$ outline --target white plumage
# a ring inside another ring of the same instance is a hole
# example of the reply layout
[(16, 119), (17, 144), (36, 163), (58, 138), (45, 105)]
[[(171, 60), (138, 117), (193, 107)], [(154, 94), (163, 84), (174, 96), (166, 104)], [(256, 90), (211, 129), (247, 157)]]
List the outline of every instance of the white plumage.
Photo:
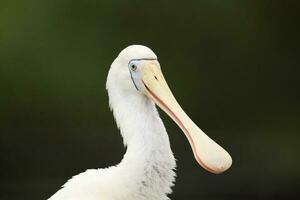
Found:
[[(158, 86), (164, 87), (164, 80), (162, 74), (157, 73), (149, 68), (157, 65), (160, 69), (156, 56), (151, 49), (140, 45), (132, 45), (122, 51), (112, 64), (108, 74), (106, 87), (108, 92), (110, 106), (124, 141), (124, 145), (127, 146), (127, 150), (122, 160), (118, 165), (104, 169), (92, 169), (75, 176), (71, 179), (56, 193), (48, 200), (161, 200), (168, 199), (167, 194), (171, 193), (171, 188), (175, 178), (175, 174), (174, 170), (176, 166), (175, 159), (171, 150), (167, 133), (156, 109), (155, 102), (164, 110), (178, 123), (182, 123), (180, 127), (188, 132), (191, 125), (182, 126), (187, 123), (185, 118), (179, 116), (183, 114), (176, 110), (173, 100), (164, 107), (158, 101), (168, 98), (169, 92), (164, 98), (164, 94), (161, 95)], [(197, 160), (202, 166), (210, 171), (219, 170), (217, 173), (225, 170), (230, 166), (231, 162), (226, 164), (220, 161), (221, 156), (213, 158), (216, 168), (205, 165), (205, 161), (201, 161)], [(201, 156), (205, 159), (207, 155), (198, 155), (198, 150), (192, 135), (188, 138), (191, 143), (196, 158)], [(152, 89), (161, 98), (153, 99), (149, 93)], [(179, 112), (178, 116), (171, 116), (173, 114)], [(168, 109), (173, 110), (168, 113)], [(207, 148), (211, 151), (211, 146)], [(204, 152), (207, 150), (203, 148)]]

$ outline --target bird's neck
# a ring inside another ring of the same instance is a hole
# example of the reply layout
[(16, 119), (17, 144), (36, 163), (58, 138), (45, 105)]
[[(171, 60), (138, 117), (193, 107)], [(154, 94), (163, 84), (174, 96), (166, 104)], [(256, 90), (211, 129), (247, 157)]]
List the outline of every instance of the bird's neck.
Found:
[[(134, 94), (130, 95), (126, 94), (125, 101), (113, 101), (116, 99), (110, 99), (110, 102), (115, 118), (124, 140), (124, 144), (127, 146), (127, 150), (122, 161), (117, 167), (127, 173), (131, 180), (130, 183), (135, 185), (133, 187), (144, 195), (148, 196), (147, 199), (167, 199), (166, 194), (172, 192), (170, 188), (173, 184), (175, 174), (173, 170), (176, 166), (175, 160), (171, 150), (168, 136), (164, 126), (160, 118), (156, 108), (152, 101), (141, 95)], [(122, 92), (118, 92), (118, 95), (122, 95)], [(136, 193), (138, 191), (132, 191)]]

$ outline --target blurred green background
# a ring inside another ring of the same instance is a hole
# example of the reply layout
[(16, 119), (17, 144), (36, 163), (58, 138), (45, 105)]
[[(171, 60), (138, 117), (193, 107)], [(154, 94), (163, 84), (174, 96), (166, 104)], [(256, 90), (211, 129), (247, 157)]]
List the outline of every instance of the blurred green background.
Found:
[(198, 166), (194, 160), (189, 144), (179, 129), (165, 114), (161, 113), (170, 136), (172, 148), (178, 161), (177, 178), (171, 199), (272, 199), (299, 198), (300, 178), (300, 132), (299, 79), (300, 72), (299, 15), (299, 1), (239, 1), (235, 0), (187, 1), (126, 1), (30, 0), (24, 1), (0, 0), (0, 189), (0, 199), (48, 199), (66, 180), (88, 168), (100, 168), (117, 164), (125, 152), (122, 141), (108, 106), (108, 99), (105, 85), (107, 73), (111, 63), (121, 50), (131, 44), (144, 44), (153, 49), (158, 56), (166, 78), (175, 95), (182, 106), (196, 123), (209, 135), (228, 150), (232, 155), (234, 163), (229, 171), (221, 175), (210, 174)]

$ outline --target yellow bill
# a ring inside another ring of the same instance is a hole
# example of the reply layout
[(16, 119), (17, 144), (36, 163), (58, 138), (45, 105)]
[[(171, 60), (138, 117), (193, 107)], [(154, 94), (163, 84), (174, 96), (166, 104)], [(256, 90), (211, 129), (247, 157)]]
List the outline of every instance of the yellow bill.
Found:
[(225, 171), (231, 166), (232, 162), (231, 157), (228, 152), (206, 135), (188, 116), (177, 102), (171, 91), (168, 86), (164, 78), (159, 65), (151, 63), (147, 63), (141, 70), (141, 76), (142, 82), (145, 88), (144, 89), (145, 94), (149, 97), (163, 110), (173, 119), (185, 134), (192, 148), (194, 156), (197, 162), (205, 169), (213, 173), (217, 174), (221, 173)]

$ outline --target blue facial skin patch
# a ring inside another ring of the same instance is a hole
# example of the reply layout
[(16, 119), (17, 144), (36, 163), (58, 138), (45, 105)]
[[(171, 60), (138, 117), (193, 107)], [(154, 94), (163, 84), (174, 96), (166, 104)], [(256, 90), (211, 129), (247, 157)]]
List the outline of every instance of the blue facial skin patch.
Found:
[(130, 69), (129, 69), (132, 81), (136, 89), (139, 90), (134, 80), (133, 75)]
[[(141, 69), (140, 69), (146, 61), (153, 60), (158, 60), (155, 58), (144, 58), (142, 59), (135, 59), (131, 60), (128, 64), (128, 66), (132, 81), (135, 87), (139, 92), (140, 89), (138, 88), (141, 88), (141, 81), (138, 80), (141, 80)], [(130, 67), (133, 65), (134, 65), (138, 68), (134, 71), (132, 71)]]

